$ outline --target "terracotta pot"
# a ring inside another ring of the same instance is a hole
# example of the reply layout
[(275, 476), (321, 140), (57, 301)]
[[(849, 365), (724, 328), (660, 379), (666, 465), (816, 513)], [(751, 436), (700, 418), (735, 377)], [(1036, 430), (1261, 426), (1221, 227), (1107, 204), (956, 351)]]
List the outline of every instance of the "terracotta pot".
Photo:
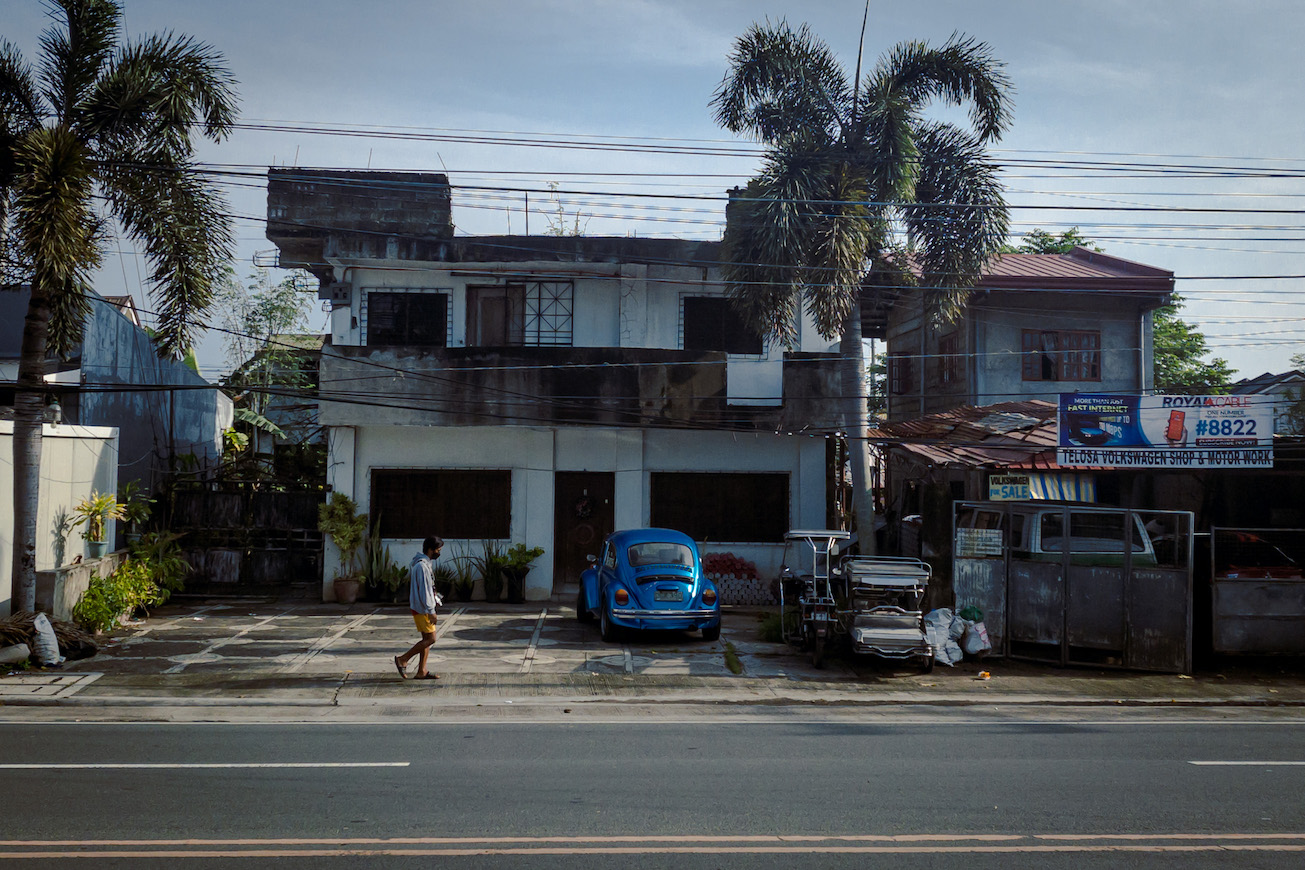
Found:
[(334, 580), (333, 586), (336, 602), (347, 605), (351, 605), (357, 601), (361, 585), (357, 578), (347, 577), (341, 577)]

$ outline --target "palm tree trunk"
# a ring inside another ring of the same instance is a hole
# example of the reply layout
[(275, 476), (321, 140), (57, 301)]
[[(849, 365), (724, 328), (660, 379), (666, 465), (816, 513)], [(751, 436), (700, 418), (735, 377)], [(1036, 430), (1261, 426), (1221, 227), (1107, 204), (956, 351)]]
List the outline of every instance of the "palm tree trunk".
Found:
[(874, 555), (876, 551), (874, 520), (873, 494), (870, 487), (870, 449), (866, 437), (869, 426), (869, 419), (865, 354), (862, 338), (861, 309), (857, 301), (845, 322), (840, 341), (840, 385), (843, 425), (847, 438), (853, 490), (853, 527), (857, 532), (860, 551), (862, 555)]
[(15, 399), (13, 445), (14, 476), (13, 493), (14, 542), (12, 578), (12, 610), (35, 610), (36, 544), (45, 388), (44, 373), (50, 311), (47, 297), (33, 288), (24, 324)]

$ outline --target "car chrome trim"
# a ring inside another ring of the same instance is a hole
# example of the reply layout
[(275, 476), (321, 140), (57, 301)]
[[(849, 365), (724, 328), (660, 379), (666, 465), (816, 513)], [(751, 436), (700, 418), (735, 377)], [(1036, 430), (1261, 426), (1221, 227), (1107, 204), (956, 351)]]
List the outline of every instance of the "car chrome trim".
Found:
[(675, 620), (682, 619), (715, 617), (719, 615), (719, 611), (715, 609), (691, 610), (650, 610), (614, 608), (610, 611), (613, 617), (626, 618)]

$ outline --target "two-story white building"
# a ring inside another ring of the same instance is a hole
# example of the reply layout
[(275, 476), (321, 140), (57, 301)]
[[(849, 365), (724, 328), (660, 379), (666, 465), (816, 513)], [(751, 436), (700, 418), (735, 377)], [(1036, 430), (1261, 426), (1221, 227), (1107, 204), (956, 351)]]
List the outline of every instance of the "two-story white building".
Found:
[[(755, 561), (765, 577), (773, 575), (784, 530), (827, 523), (828, 433), (836, 429), (836, 350), (804, 323), (799, 348), (772, 347), (747, 329), (731, 307), (719, 278), (720, 244), (641, 238), (453, 235), (449, 181), (442, 174), (274, 170), (269, 173), (268, 236), (280, 249), (280, 266), (312, 270), (331, 305), (331, 333), (320, 362), (320, 422), (329, 429), (328, 483), (358, 501), (404, 561), (426, 534), (439, 534), (457, 550), (488, 540), (546, 548), (525, 583), (527, 599), (545, 599), (575, 580), (606, 534), (620, 528), (660, 526), (684, 530), (710, 551), (728, 551)], [(333, 564), (329, 553), (322, 589), (329, 599)]]

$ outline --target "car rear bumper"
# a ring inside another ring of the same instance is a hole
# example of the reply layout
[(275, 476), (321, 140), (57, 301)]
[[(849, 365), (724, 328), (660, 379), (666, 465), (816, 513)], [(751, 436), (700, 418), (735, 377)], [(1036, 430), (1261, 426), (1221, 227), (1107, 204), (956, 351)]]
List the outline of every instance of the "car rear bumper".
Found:
[(633, 629), (694, 630), (713, 625), (720, 621), (720, 611), (715, 609), (704, 609), (669, 611), (627, 608), (614, 608), (610, 613), (613, 622), (624, 627)]

